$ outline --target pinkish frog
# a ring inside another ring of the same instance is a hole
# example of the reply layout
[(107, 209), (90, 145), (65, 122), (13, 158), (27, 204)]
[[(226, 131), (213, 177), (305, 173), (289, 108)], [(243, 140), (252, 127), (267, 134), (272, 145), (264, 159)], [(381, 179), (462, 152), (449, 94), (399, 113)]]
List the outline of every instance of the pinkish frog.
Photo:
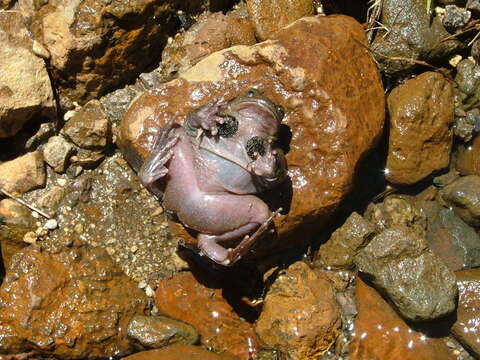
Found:
[(281, 209), (271, 213), (267, 204), (254, 194), (274, 187), (286, 179), (286, 162), (282, 151), (274, 146), (284, 113), (282, 108), (275, 104), (255, 90), (251, 90), (244, 95), (227, 102), (215, 102), (207, 104), (188, 114), (182, 128), (173, 121), (160, 131), (150, 157), (146, 159), (139, 172), (139, 176), (143, 185), (162, 201), (166, 210), (175, 215), (184, 226), (198, 232), (198, 249), (216, 263), (223, 265), (231, 265), (245, 255), (258, 238), (268, 229), (272, 221)]

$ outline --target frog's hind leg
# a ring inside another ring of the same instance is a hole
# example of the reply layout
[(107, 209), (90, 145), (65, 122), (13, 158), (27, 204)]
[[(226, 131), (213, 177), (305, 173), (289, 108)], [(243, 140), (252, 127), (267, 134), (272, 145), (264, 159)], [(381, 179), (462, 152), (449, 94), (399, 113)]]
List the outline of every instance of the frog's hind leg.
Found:
[[(282, 210), (281, 208), (276, 211), (261, 224), (255, 223), (248, 223), (239, 228), (221, 235), (214, 235), (200, 234), (198, 237), (198, 245), (201, 251), (205, 253), (209, 258), (218, 263), (225, 266), (229, 266), (232, 265), (248, 252), (252, 246), (258, 239), (270, 226), (273, 220)], [(244, 236), (240, 243), (234, 248), (226, 248), (219, 244), (228, 239)], [(249, 233), (255, 230), (255, 232), (250, 235), (243, 235)]]
[(173, 118), (168, 125), (160, 130), (150, 155), (143, 164), (140, 169), (138, 174), (142, 185), (155, 195), (157, 199), (161, 199), (163, 192), (162, 188), (158, 181), (165, 176), (168, 172), (166, 165), (173, 155), (173, 148), (177, 143), (179, 139), (179, 133), (175, 130), (179, 127), (175, 123), (175, 118)]

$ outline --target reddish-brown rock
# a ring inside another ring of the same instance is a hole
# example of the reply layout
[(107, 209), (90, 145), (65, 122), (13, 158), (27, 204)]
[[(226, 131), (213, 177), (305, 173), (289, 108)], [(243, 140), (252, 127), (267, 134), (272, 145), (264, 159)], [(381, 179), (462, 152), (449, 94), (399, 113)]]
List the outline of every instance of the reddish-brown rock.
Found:
[(470, 144), (466, 145), (462, 145), (458, 147), (457, 155), (456, 168), (462, 175), (480, 175), (480, 136), (477, 135)]
[(251, 324), (243, 320), (235, 313), (230, 305), (222, 295), (222, 288), (212, 288), (205, 286), (198, 282), (190, 271), (176, 274), (172, 279), (160, 281), (155, 296), (156, 306), (161, 313), (173, 318), (184, 321), (194, 326), (200, 334), (202, 344), (220, 353), (232, 354), (246, 360), (252, 354), (258, 350), (258, 340)]
[(168, 76), (176, 72), (183, 72), (195, 64), (203, 58), (217, 51), (237, 45), (254, 45), (256, 41), (253, 28), (248, 18), (231, 13), (226, 15), (220, 12), (211, 14), (207, 13), (201, 15), (193, 26), (185, 32), (175, 36), (174, 41), (166, 46), (162, 54), (162, 64), (160, 68), (162, 74)]
[(425, 335), (410, 328), (375, 290), (359, 279), (357, 279), (356, 296), (358, 314), (356, 318), (352, 340), (348, 346), (349, 352), (348, 360), (380, 360), (391, 359), (414, 360), (452, 360), (456, 359), (444, 342), (438, 338), (430, 338)]
[(35, 245), (14, 254), (0, 291), (0, 353), (8, 354), (24, 352), (32, 350), (62, 358), (75, 359), (91, 359), (130, 354), (134, 347), (126, 336), (127, 325), (134, 314), (143, 314), (146, 304), (145, 294), (125, 275), (115, 266), (106, 252), (99, 248), (74, 247), (54, 253), (39, 250)]
[(310, 16), (314, 14), (314, 6), (312, 0), (298, 0), (294, 1), (288, 0), (247, 0), (246, 2), (249, 16), (253, 23), (257, 37), (261, 40), (272, 38), (277, 31), (295, 21), (305, 16)]
[(234, 360), (239, 358), (227, 355), (219, 355), (197, 346), (189, 345), (174, 345), (161, 349), (146, 351), (125, 357), (124, 360), (186, 360), (184, 359), (193, 360)]
[(148, 155), (158, 129), (177, 112), (179, 121), (193, 109), (217, 99), (230, 99), (242, 95), (252, 87), (257, 88), (273, 101), (283, 106), (286, 113), (284, 122), (290, 129), (292, 135), (287, 158), (291, 183), (274, 190), (274, 195), (268, 200), (273, 208), (283, 207), (289, 210), (287, 215), (279, 217), (276, 222), (281, 240), (292, 239), (299, 231), (305, 236), (319, 230), (321, 223), (335, 208), (351, 188), (353, 176), (359, 160), (374, 143), (381, 132), (384, 116), (384, 97), (378, 73), (366, 45), (362, 27), (351, 18), (343, 16), (319, 17), (302, 18), (278, 33), (271, 40), (252, 46), (236, 46), (210, 55), (176, 79), (144, 94), (132, 104), (122, 123), (120, 145), (128, 161), (135, 167)]
[(388, 97), (388, 106), (390, 117), (389, 147), (385, 175), (388, 181), (400, 184), (413, 184), (425, 178), (435, 171), (448, 167), (453, 135), (452, 127), (454, 116), (454, 103), (452, 85), (441, 74), (433, 72), (426, 72), (408, 81), (394, 89)]
[(478, 356), (480, 356), (480, 314), (479, 310), (480, 306), (480, 269), (474, 269), (456, 272), (457, 282), (459, 293), (459, 298), (457, 312), (457, 319), (452, 328), (452, 333), (461, 343), (472, 351)]
[(280, 275), (272, 285), (265, 299), (262, 313), (256, 323), (255, 329), (263, 342), (269, 346), (289, 354), (293, 360), (315, 360), (334, 343), (339, 333), (341, 324), (340, 313), (335, 299), (332, 282), (322, 277), (303, 262), (296, 262)]
[(42, 154), (36, 150), (35, 152), (31, 152), (12, 160), (0, 164), (0, 187), (4, 189), (5, 191), (16, 194), (22, 194), (31, 190), (45, 185), (46, 179), (45, 165)]

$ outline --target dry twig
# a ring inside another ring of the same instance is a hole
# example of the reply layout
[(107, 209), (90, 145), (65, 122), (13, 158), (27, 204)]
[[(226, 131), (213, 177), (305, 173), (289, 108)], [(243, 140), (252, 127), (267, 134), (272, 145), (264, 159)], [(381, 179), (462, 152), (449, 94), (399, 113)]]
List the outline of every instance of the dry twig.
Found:
[(31, 210), (36, 212), (42, 216), (48, 219), (50, 219), (52, 216), (43, 211), (28, 203), (22, 199), (17, 197), (12, 194), (1, 188), (0, 189), (0, 193), (2, 193), (8, 197), (12, 199), (25, 206)]

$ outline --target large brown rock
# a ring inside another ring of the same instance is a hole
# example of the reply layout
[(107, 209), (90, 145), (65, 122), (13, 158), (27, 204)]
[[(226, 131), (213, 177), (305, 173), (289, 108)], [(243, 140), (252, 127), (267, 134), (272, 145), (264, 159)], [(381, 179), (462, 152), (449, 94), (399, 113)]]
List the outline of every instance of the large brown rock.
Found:
[(265, 299), (262, 313), (256, 323), (255, 329), (263, 342), (273, 348), (279, 349), (290, 355), (293, 360), (315, 360), (334, 343), (339, 333), (341, 324), (340, 313), (335, 299), (332, 282), (321, 276), (303, 262), (296, 262), (280, 275), (272, 285)]
[(33, 53), (33, 42), (25, 25), (21, 11), (0, 11), (0, 55), (0, 138), (13, 136), (22, 128), (25, 123), (36, 115), (52, 117), (56, 115), (53, 92), (44, 61)]
[(477, 357), (480, 356), (480, 314), (478, 310), (480, 306), (480, 269), (473, 269), (456, 272), (457, 282), (459, 293), (459, 298), (457, 312), (457, 318), (455, 323), (452, 327), (452, 333), (461, 343), (475, 353)]
[(318, 230), (322, 220), (331, 213), (351, 188), (354, 172), (362, 155), (374, 144), (382, 129), (384, 116), (384, 97), (378, 73), (366, 46), (362, 27), (351, 18), (343, 16), (303, 18), (277, 33), (271, 40), (252, 46), (237, 46), (212, 54), (184, 73), (178, 78), (144, 94), (133, 103), (122, 122), (121, 133), (121, 147), (128, 161), (135, 167), (148, 155), (158, 129), (177, 112), (179, 121), (193, 109), (217, 99), (230, 99), (243, 94), (253, 87), (257, 88), (273, 101), (283, 106), (286, 112), (284, 122), (291, 130), (292, 136), (287, 157), (291, 184), (275, 189), (269, 200), (273, 209), (282, 206), (288, 210), (288, 214), (277, 219), (276, 223), (280, 238), (284, 240), (293, 238), (295, 232), (301, 231), (306, 235)]
[(254, 26), (257, 37), (261, 40), (271, 39), (275, 32), (288, 25), (296, 20), (305, 16), (310, 16), (314, 14), (314, 5), (312, 0), (302, 0), (298, 1), (282, 0), (247, 0), (246, 3), (250, 19), (251, 19)]
[(45, 165), (42, 154), (38, 150), (19, 157), (13, 160), (0, 164), (0, 187), (9, 192), (17, 194), (22, 194), (31, 190), (45, 185), (46, 179)]
[(449, 164), (453, 133), (451, 129), (454, 117), (454, 103), (451, 83), (439, 73), (431, 72), (426, 72), (406, 82), (392, 91), (388, 97), (388, 107), (390, 115), (390, 124), (389, 147), (385, 174), (388, 181), (399, 184), (413, 184), (425, 178), (435, 171), (445, 168)]
[[(18, 5), (30, 19), (32, 31), (37, 40), (44, 44), (51, 57), (50, 62), (61, 95), (77, 101), (85, 101), (93, 98), (97, 98), (108, 90), (125, 82), (131, 81), (144, 69), (159, 60), (161, 51), (169, 36), (175, 32), (177, 25), (176, 11), (183, 2), (176, 0), (136, 0), (132, 1), (120, 0), (109, 1), (97, 0), (78, 1), (74, 0), (63, 1), (55, 0), (42, 1), (20, 0)], [(193, 1), (188, 4), (184, 4), (182, 8), (199, 8), (201, 1)]]
[(126, 334), (127, 325), (134, 315), (143, 313), (147, 302), (144, 292), (115, 266), (104, 249), (96, 248), (75, 247), (54, 253), (40, 251), (38, 247), (31, 246), (14, 255), (0, 290), (0, 353), (7, 354), (26, 352), (30, 350), (62, 358), (75, 359), (89, 359), (130, 354), (134, 349)]
[(456, 163), (456, 169), (463, 175), (475, 175), (480, 176), (480, 136), (477, 135), (470, 144), (466, 145), (461, 145), (458, 147)]
[(259, 349), (259, 342), (251, 324), (241, 319), (223, 296), (223, 292), (219, 283), (202, 285), (190, 272), (177, 273), (172, 279), (160, 281), (155, 294), (155, 302), (158, 309), (161, 313), (173, 318), (186, 322), (194, 326), (200, 334), (202, 344), (220, 353), (235, 355), (246, 360)]
[(428, 336), (411, 328), (402, 320), (382, 297), (372, 288), (357, 278), (356, 297), (358, 314), (355, 320), (353, 339), (348, 346), (349, 352), (348, 360), (380, 360), (391, 359), (414, 360), (452, 360), (456, 358), (441, 339)]
[(204, 349), (198, 346), (188, 345), (175, 345), (160, 349), (141, 352), (127, 357), (123, 360), (183, 360), (187, 359), (192, 360), (235, 360), (239, 358), (227, 355), (219, 355)]

